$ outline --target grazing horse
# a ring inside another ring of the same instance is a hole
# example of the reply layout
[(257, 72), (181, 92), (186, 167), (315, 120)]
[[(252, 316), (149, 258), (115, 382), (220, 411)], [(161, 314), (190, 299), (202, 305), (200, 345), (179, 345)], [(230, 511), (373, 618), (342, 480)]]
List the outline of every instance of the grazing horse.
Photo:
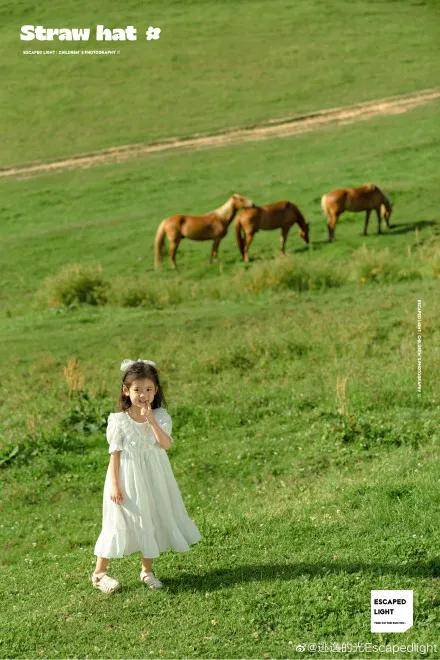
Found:
[(163, 220), (157, 230), (155, 240), (155, 267), (160, 266), (162, 249), (166, 235), (169, 243), (169, 250), (172, 266), (176, 267), (175, 257), (179, 243), (184, 238), (195, 240), (213, 240), (210, 261), (217, 256), (218, 247), (222, 239), (226, 234), (229, 226), (238, 211), (243, 208), (251, 208), (255, 206), (250, 199), (235, 193), (221, 206), (212, 211), (200, 216), (176, 214)]
[(384, 219), (389, 230), (391, 228), (389, 221), (392, 209), (390, 202), (376, 184), (369, 183), (356, 188), (344, 188), (336, 189), (324, 195), (321, 200), (321, 206), (327, 218), (329, 241), (334, 240), (335, 227), (339, 216), (345, 211), (360, 212), (365, 210), (366, 214), (363, 234), (367, 236), (368, 223), (371, 211), (375, 209), (378, 221), (378, 233), (381, 233), (381, 219)]
[(259, 207), (245, 209), (238, 215), (235, 223), (237, 243), (244, 261), (249, 262), (248, 250), (255, 234), (259, 230), (281, 229), (280, 244), (281, 242), (281, 253), (285, 255), (285, 246), (289, 230), (296, 223), (300, 226), (300, 237), (308, 244), (309, 242), (309, 225), (296, 205), (288, 201), (281, 201)]

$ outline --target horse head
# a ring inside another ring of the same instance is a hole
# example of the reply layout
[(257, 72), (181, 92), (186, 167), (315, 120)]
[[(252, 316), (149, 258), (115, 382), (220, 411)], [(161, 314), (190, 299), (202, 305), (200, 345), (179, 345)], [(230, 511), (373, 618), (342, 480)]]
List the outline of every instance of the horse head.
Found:
[(388, 224), (392, 211), (392, 206), (386, 196), (382, 193), (382, 201), (380, 205), (380, 212), (381, 218), (387, 222)]
[(300, 230), (300, 236), (306, 244), (309, 244), (309, 224), (304, 217), (298, 207), (294, 207), (296, 212), (295, 215), (295, 220), (299, 226)]
[(231, 198), (233, 204), (236, 211), (243, 208), (255, 208), (256, 206), (253, 202), (252, 200), (237, 193), (234, 193)]
[(250, 199), (241, 195), (235, 192), (229, 199), (227, 203), (223, 206), (228, 208), (228, 217), (224, 219), (229, 223), (234, 219), (238, 212), (243, 209), (250, 208), (254, 208), (257, 206)]

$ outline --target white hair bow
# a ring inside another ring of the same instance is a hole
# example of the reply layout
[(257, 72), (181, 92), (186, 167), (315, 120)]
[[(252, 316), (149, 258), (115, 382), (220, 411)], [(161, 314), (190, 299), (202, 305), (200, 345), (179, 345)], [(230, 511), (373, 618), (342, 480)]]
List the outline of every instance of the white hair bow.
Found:
[(121, 362), (120, 371), (125, 371), (130, 367), (137, 362), (142, 362), (151, 366), (156, 367), (156, 363), (150, 360), (143, 360), (139, 358), (138, 360), (134, 360), (126, 359)]

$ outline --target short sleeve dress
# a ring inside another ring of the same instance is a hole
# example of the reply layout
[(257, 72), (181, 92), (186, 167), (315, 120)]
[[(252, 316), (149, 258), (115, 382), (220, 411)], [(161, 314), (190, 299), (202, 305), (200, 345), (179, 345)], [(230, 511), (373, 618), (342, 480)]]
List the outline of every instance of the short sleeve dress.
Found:
[[(109, 444), (108, 453), (121, 451), (119, 476), (123, 499), (119, 505), (110, 500), (111, 481), (110, 466), (107, 471), (104, 487), (103, 501), (102, 529), (95, 545), (94, 552), (96, 556), (107, 558), (118, 558), (140, 551), (143, 557), (152, 558), (167, 550), (182, 552), (190, 551), (190, 545), (201, 541), (201, 535), (194, 521), (189, 517), (171, 467), (167, 452), (156, 440), (154, 433), (147, 422), (135, 422), (126, 411), (109, 414), (106, 436)], [(163, 430), (171, 437), (172, 421), (166, 408), (153, 409), (153, 414)]]

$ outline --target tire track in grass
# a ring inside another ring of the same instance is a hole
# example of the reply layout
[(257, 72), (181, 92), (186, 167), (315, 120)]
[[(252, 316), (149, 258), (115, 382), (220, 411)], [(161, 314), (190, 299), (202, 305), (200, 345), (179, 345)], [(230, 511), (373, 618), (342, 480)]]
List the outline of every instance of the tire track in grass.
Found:
[(324, 126), (346, 124), (370, 119), (374, 117), (405, 113), (419, 106), (440, 98), (440, 89), (431, 89), (414, 93), (342, 107), (326, 109), (303, 115), (272, 120), (262, 124), (241, 128), (234, 128), (211, 134), (197, 135), (186, 138), (171, 138), (154, 143), (134, 144), (110, 148), (86, 154), (82, 154), (46, 163), (36, 162), (26, 165), (0, 169), (0, 178), (13, 177), (27, 177), (70, 169), (91, 167), (95, 165), (122, 162), (150, 154), (171, 150), (191, 150), (220, 147), (240, 143), (265, 139), (288, 137), (319, 129)]

